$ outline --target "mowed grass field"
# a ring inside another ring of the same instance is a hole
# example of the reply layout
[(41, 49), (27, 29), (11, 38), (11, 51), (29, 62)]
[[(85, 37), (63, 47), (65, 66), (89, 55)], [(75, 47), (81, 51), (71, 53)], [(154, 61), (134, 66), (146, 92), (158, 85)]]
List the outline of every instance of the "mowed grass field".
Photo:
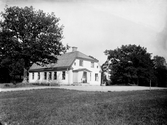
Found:
[(28, 91), (8, 92), (0, 92), (0, 121), (2, 124), (13, 125), (113, 125), (149, 125), (167, 125), (167, 90), (140, 91), (122, 92), (89, 92), (69, 90), (59, 89), (46, 89), (44, 90), (32, 90)]

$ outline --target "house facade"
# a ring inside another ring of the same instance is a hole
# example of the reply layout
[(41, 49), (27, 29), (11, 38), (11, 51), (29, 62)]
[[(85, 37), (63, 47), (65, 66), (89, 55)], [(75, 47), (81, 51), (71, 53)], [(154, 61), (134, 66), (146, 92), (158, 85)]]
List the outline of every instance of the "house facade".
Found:
[(72, 52), (66, 53), (57, 58), (59, 59), (58, 60), (57, 63), (53, 64), (50, 64), (44, 67), (34, 64), (33, 65), (30, 69), (29, 74), (29, 83), (40, 83), (38, 84), (44, 83), (48, 83), (64, 85), (80, 84), (84, 85), (100, 85), (101, 83), (101, 68), (98, 60), (90, 56), (88, 56), (78, 51), (76, 47), (73, 47), (73, 48)]

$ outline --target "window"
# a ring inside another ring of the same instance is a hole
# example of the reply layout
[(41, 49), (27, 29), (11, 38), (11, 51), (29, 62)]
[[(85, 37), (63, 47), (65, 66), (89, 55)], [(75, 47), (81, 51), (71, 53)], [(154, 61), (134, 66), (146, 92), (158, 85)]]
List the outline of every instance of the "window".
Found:
[(52, 78), (52, 72), (49, 72), (49, 80), (53, 79)]
[(98, 75), (99, 74), (95, 73), (95, 81), (98, 81)]
[(54, 80), (57, 80), (57, 72), (54, 72)]
[(76, 64), (76, 62), (74, 62), (74, 67)]
[(38, 80), (40, 80), (40, 72), (38, 72)]
[(44, 78), (46, 81), (47, 77), (47, 72), (44, 72)]
[(64, 70), (62, 73), (62, 79), (65, 80), (65, 75), (66, 75)]
[(34, 79), (34, 71), (32, 74), (32, 79)]
[(94, 68), (94, 62), (91, 62), (91, 68)]
[(83, 60), (80, 60), (79, 62), (79, 66), (83, 66)]

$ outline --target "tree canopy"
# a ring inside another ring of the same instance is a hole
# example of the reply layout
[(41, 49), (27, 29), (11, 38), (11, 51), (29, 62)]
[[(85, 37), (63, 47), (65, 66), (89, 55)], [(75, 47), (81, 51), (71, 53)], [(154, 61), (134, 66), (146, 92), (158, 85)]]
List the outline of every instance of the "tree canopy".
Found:
[(162, 87), (166, 86), (167, 88), (167, 66), (165, 58), (160, 56), (154, 56), (153, 60), (154, 64), (154, 73), (156, 77), (155, 81), (154, 81), (157, 87), (158, 86)]
[(152, 78), (154, 74), (153, 71), (153, 62), (151, 59), (151, 53), (148, 53), (146, 48), (140, 46), (132, 45), (122, 45), (121, 47), (113, 50), (106, 50), (105, 53), (108, 57), (108, 58), (105, 64), (109, 65), (108, 66), (111, 82), (111, 84), (116, 84), (114, 83), (121, 84), (128, 84), (145, 85), (149, 85), (149, 82)]
[(59, 26), (59, 21), (60, 19), (55, 16), (54, 13), (48, 14), (50, 13), (45, 13), (41, 10), (36, 10), (31, 6), (32, 7), (27, 7), (27, 6), (23, 8), (15, 6), (11, 7), (6, 7), (3, 13), (2, 11), (1, 14), (2, 19), (0, 22), (0, 50), (1, 66), (5, 61), (10, 62), (11, 65), (21, 63), (24, 69), (24, 76), (26, 80), (27, 78), (27, 72), (32, 65), (34, 63), (38, 63), (36, 64), (42, 65), (55, 62), (57, 61), (57, 56), (60, 55), (65, 52), (68, 47), (69, 46), (64, 46), (61, 41), (62, 41), (63, 35), (63, 26)]

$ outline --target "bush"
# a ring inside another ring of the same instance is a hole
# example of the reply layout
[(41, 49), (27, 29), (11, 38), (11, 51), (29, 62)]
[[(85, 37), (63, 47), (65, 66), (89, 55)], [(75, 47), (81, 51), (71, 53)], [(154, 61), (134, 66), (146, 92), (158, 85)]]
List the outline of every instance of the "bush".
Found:
[(7, 83), (3, 86), (6, 87), (10, 87), (10, 84)]
[(43, 82), (39, 83), (32, 83), (33, 85), (46, 86), (59, 86), (61, 84), (57, 83), (46, 83)]

